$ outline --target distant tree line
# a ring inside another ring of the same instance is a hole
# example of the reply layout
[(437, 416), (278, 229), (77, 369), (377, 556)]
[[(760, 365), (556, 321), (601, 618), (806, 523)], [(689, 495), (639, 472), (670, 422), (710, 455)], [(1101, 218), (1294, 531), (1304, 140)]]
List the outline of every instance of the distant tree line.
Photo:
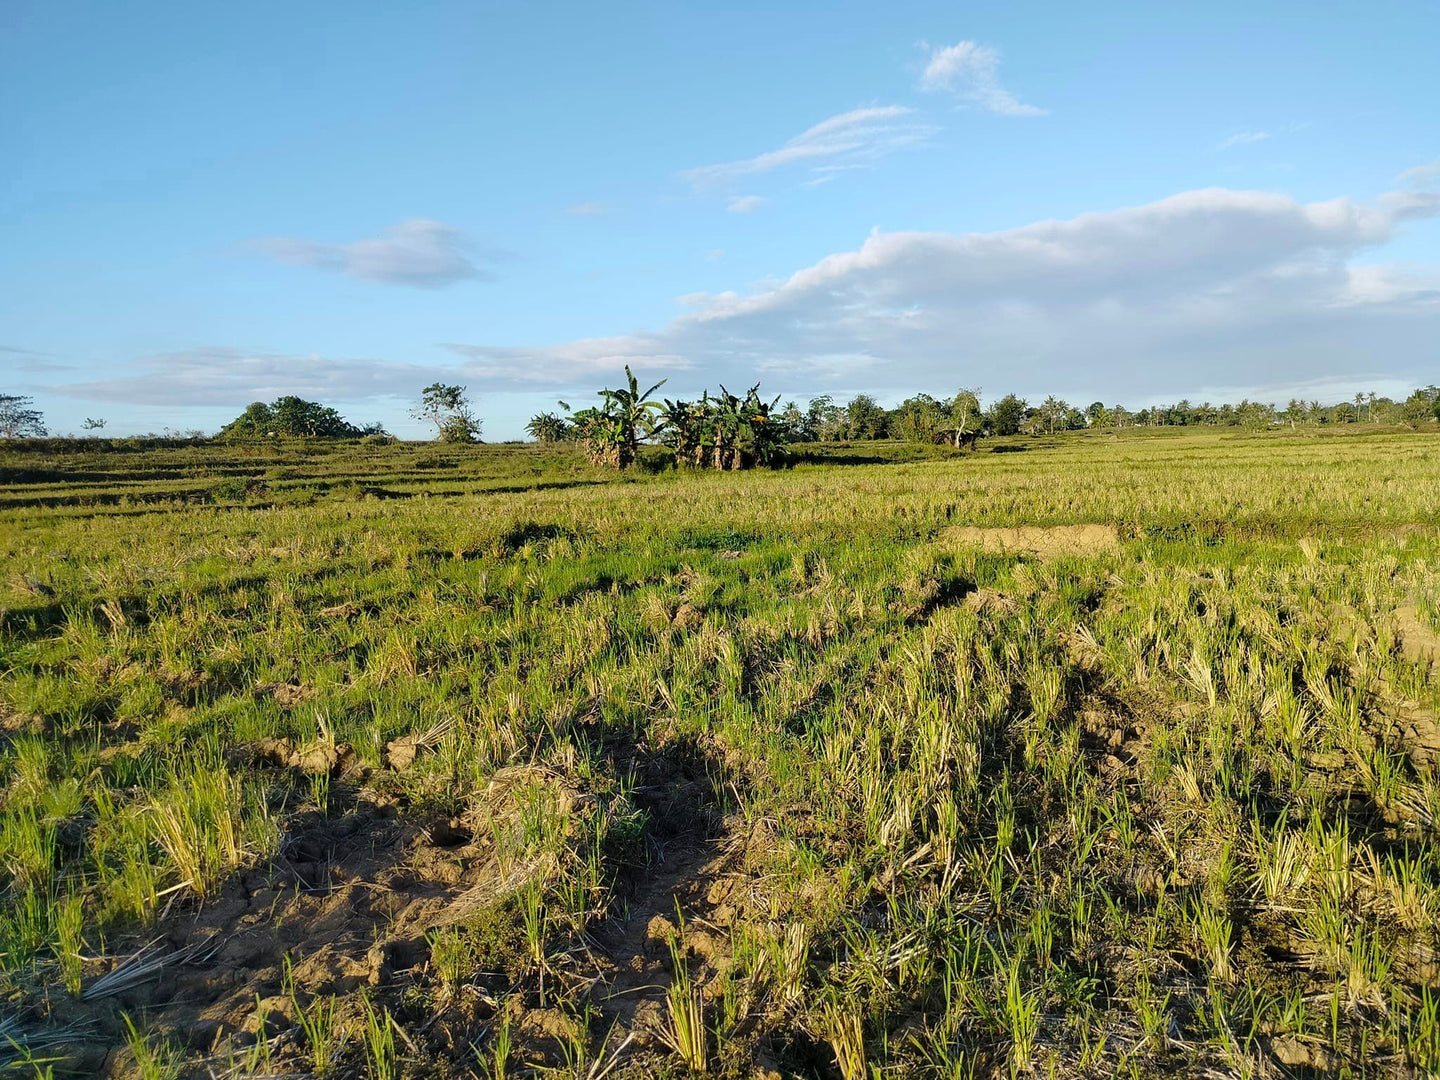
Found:
[(1243, 400), (1239, 405), (1202, 403), (1196, 405), (1185, 399), (1171, 405), (1150, 407), (1132, 412), (1121, 406), (1107, 408), (1098, 402), (1086, 410), (1088, 423), (1103, 426), (1221, 426), (1255, 427), (1356, 424), (1405, 424), (1417, 426), (1430, 419), (1440, 418), (1440, 388), (1432, 385), (1414, 391), (1405, 399), (1398, 401), (1373, 393), (1356, 393), (1351, 400), (1329, 405), (1313, 400), (1291, 399), (1283, 409), (1273, 404)]
[(1354, 400), (1326, 406), (1314, 401), (1291, 400), (1283, 410), (1275, 405), (1246, 399), (1237, 404), (1192, 403), (1188, 400), (1136, 409), (1095, 401), (1082, 409), (1053, 395), (1035, 404), (1010, 393), (981, 410), (976, 390), (963, 390), (950, 399), (920, 393), (887, 410), (866, 394), (857, 395), (840, 407), (828, 396), (812, 399), (804, 409), (790, 401), (778, 414), (798, 441), (826, 441), (892, 438), (920, 442), (954, 442), (959, 446), (966, 430), (997, 436), (1048, 434), (1090, 428), (1171, 427), (1269, 427), (1366, 423), (1418, 425), (1440, 417), (1440, 389), (1431, 386), (1419, 389), (1400, 402), (1371, 393), (1355, 395)]
[(1237, 404), (1192, 403), (1188, 400), (1136, 409), (1095, 401), (1082, 409), (1053, 395), (1036, 404), (1010, 393), (982, 408), (979, 388), (962, 388), (949, 398), (917, 393), (889, 410), (868, 394), (856, 394), (841, 405), (828, 395), (810, 399), (808, 404), (764, 402), (754, 386), (742, 400), (721, 387), (719, 395), (706, 391), (698, 402), (647, 400), (663, 383), (642, 394), (627, 367), (628, 388), (601, 391), (602, 406), (573, 413), (562, 401), (563, 414), (542, 411), (526, 425), (531, 438), (543, 443), (575, 441), (591, 449), (594, 460), (622, 468), (634, 460), (639, 441), (648, 440), (672, 447), (681, 463), (736, 469), (779, 459), (787, 443), (854, 441), (890, 439), (964, 447), (980, 436), (1043, 435), (1088, 428), (1107, 429), (1142, 427), (1242, 427), (1262, 429), (1284, 426), (1363, 424), (1407, 424), (1414, 427), (1440, 418), (1440, 388), (1428, 385), (1399, 402), (1373, 393), (1357, 393), (1353, 400), (1328, 406), (1294, 399), (1285, 407), (1246, 399)]
[[(892, 439), (966, 447), (981, 436), (1043, 435), (1088, 428), (1183, 427), (1267, 428), (1367, 424), (1420, 426), (1440, 419), (1440, 386), (1424, 386), (1400, 401), (1369, 392), (1332, 405), (1292, 398), (1285, 407), (1246, 399), (1237, 404), (1182, 401), (1136, 409), (1095, 401), (1082, 409), (1053, 395), (1036, 404), (1010, 393), (983, 407), (979, 388), (962, 388), (948, 398), (919, 393), (887, 409), (869, 394), (856, 394), (840, 405), (828, 394), (811, 399), (803, 407), (795, 401), (763, 400), (756, 385), (739, 397), (721, 386), (717, 392), (705, 391), (698, 400), (652, 400), (664, 380), (643, 392), (627, 366), (624, 387), (599, 391), (600, 404), (576, 411), (561, 401), (562, 412), (540, 412), (527, 423), (527, 433), (540, 443), (577, 442), (596, 462), (623, 469), (635, 460), (641, 443), (652, 442), (671, 448), (679, 464), (733, 470), (782, 461), (789, 443)], [(356, 427), (331, 406), (290, 395), (252, 404), (218, 433), (226, 438), (391, 438), (379, 422)], [(438, 442), (478, 442), (483, 427), (464, 386), (435, 383), (425, 387), (411, 415), (433, 427)], [(48, 434), (43, 416), (29, 396), (0, 393), (0, 438), (43, 438)], [(86, 418), (84, 430), (97, 433), (107, 425), (105, 419)], [(173, 433), (199, 439), (199, 432)]]

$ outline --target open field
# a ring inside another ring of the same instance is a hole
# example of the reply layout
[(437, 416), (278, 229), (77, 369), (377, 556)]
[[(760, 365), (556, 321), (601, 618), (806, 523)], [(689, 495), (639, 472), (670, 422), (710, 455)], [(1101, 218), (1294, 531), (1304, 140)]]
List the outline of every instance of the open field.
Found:
[(785, 472), (610, 474), (561, 449), (360, 444), (0, 451), (0, 1027), (20, 1075), (442, 1077), (763, 1075), (840, 1077), (1433, 1075), (1440, 1065), (1440, 435), (1406, 432), (1180, 433), (1000, 440), (967, 454), (880, 446), (837, 447)]

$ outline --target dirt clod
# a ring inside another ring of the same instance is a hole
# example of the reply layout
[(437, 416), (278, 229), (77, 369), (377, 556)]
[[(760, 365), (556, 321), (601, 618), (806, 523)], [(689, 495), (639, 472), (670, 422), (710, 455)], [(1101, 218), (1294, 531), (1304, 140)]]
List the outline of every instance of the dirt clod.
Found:
[(321, 741), (297, 748), (286, 738), (265, 738), (255, 744), (256, 756), (274, 765), (295, 769), (308, 774), (335, 774), (354, 759), (353, 749), (346, 744), (337, 744)]
[(1414, 663), (1427, 667), (1440, 663), (1440, 633), (1429, 626), (1421, 616), (1417, 608), (1410, 605), (1396, 609), (1393, 616), (1395, 627), (1405, 658)]
[(679, 606), (672, 620), (672, 625), (677, 629), (688, 631), (698, 628), (703, 622), (703, 613), (698, 609), (686, 601)]
[(393, 769), (403, 770), (412, 765), (417, 755), (418, 747), (414, 736), (405, 736), (388, 743), (386, 747), (386, 761)]
[(1433, 710), (1415, 702), (1401, 702), (1397, 709), (1395, 719), (1404, 746), (1418, 765), (1433, 768), (1440, 764), (1440, 720)]

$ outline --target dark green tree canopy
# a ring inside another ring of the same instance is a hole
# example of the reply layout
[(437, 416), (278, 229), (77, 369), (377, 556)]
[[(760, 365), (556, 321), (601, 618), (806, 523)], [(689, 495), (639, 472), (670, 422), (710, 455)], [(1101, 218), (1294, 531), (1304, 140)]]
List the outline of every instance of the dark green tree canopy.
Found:
[(857, 394), (847, 404), (844, 411), (845, 437), (852, 440), (883, 438), (887, 433), (888, 416), (875, 398), (867, 394)]
[(270, 403), (256, 402), (247, 407), (242, 414), (221, 430), (221, 435), (243, 437), (308, 437), (341, 438), (352, 437), (375, 432), (370, 428), (362, 429), (350, 424), (333, 408), (292, 395), (281, 397)]
[(1003, 436), (1018, 434), (1024, 422), (1028, 407), (1027, 402), (1013, 394), (1008, 394), (991, 405), (988, 415), (988, 426), (993, 434)]

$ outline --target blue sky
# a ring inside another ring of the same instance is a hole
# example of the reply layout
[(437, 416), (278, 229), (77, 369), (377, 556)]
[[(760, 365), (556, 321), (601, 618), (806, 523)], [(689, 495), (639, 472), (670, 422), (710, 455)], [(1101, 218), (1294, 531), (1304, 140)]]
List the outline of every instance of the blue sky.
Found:
[(626, 361), (685, 393), (720, 382), (792, 395), (950, 393), (958, 386), (1134, 404), (1183, 397), (1338, 397), (1440, 381), (1440, 128), (1434, 79), (1437, 4), (1049, 4), (657, 5), (423, 4), (82, 4), (13, 0), (0, 6), (0, 365), (5, 391), (33, 394), (56, 431), (102, 416), (114, 432), (218, 426), (251, 400), (292, 392), (336, 404), (348, 417), (419, 435), (404, 411), (420, 387), (437, 377), (470, 385), (492, 438), (516, 437), (533, 411), (617, 380)]

